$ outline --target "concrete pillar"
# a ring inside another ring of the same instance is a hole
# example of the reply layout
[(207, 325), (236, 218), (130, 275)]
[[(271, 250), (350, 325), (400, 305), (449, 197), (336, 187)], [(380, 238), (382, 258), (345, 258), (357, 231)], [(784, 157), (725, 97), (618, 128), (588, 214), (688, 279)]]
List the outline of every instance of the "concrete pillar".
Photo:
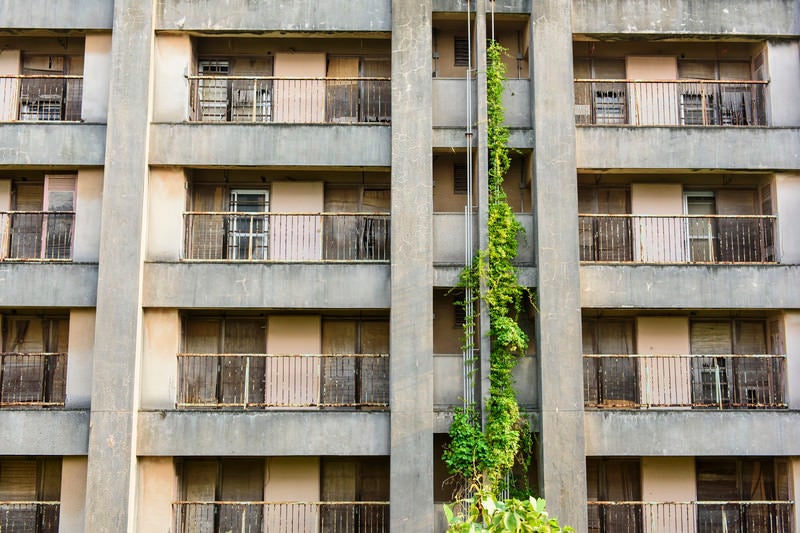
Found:
[(67, 383), (65, 407), (69, 409), (86, 409), (90, 408), (92, 384), (92, 369), (95, 329), (95, 309), (71, 309), (69, 320), (69, 337), (67, 375)]
[(177, 481), (173, 458), (169, 457), (144, 457), (139, 460), (138, 469), (137, 512), (135, 531), (142, 533), (172, 533), (172, 502), (177, 499)]
[(579, 532), (587, 530), (584, 425), (582, 378), (581, 316), (579, 292), (579, 262), (575, 141), (572, 58), (571, 2), (567, 0), (539, 0), (532, 3), (532, 95), (535, 128), (533, 201), (535, 218), (538, 305), (537, 324), (537, 351), (540, 363), (540, 447), (539, 468), (540, 482), (550, 513)]
[(111, 70), (111, 59), (112, 35), (107, 34), (88, 34), (85, 38), (84, 67), (83, 73), (82, 118), (85, 122), (94, 123), (106, 123), (108, 113), (109, 91), (109, 82)]
[(434, 522), (433, 503), (433, 356), (432, 181), (432, 123), (430, 111), (432, 100), (432, 0), (392, 0), (392, 217), (390, 342), (391, 466), (390, 520), (392, 532), (432, 531)]
[(74, 457), (65, 456), (62, 460), (59, 523), (59, 533), (83, 533), (85, 529), (84, 521), (85, 511), (84, 507), (85, 501), (87, 462), (87, 457)]
[(76, 213), (73, 258), (75, 262), (97, 262), (99, 257), (103, 186), (103, 169), (79, 169), (77, 183), (77, 197), (75, 205)]
[(134, 531), (134, 512), (136, 488), (136, 414), (138, 407), (142, 323), (141, 300), (145, 201), (148, 165), (150, 106), (150, 85), (153, 49), (155, 8), (153, 0), (115, 0), (114, 7), (111, 78), (105, 161), (104, 197), (102, 211), (103, 226), (100, 237), (100, 254), (97, 295), (97, 311), (89, 444), (86, 504), (86, 531)]
[(181, 324), (178, 309), (146, 309), (143, 315), (143, 343), (141, 391), (140, 405), (142, 409), (173, 409), (176, 403), (177, 373), (177, 354), (181, 349)]

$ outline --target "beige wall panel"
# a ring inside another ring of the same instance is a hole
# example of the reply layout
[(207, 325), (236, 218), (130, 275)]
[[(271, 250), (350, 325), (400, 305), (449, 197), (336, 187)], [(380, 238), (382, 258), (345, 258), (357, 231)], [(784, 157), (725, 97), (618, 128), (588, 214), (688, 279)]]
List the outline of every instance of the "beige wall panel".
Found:
[[(322, 240), (323, 222), (322, 217), (316, 215), (284, 217), (277, 215), (271, 218), (270, 237), (270, 258), (276, 260), (319, 260), (322, 256)], [(300, 182), (276, 181), (271, 184), (270, 211), (277, 214), (283, 213), (321, 213), (324, 207), (324, 182)]]
[[(674, 84), (669, 85), (661, 84), (641, 84), (633, 94), (629, 94), (629, 112), (630, 122), (639, 125), (648, 125), (657, 124), (661, 125), (678, 124), (678, 86)], [(627, 56), (626, 61), (626, 78), (633, 80), (677, 80), (677, 58), (668, 56)]]
[(143, 353), (140, 403), (143, 409), (171, 409), (175, 407), (177, 382), (177, 361), (176, 354), (181, 350), (181, 323), (178, 309), (145, 309), (143, 315)]
[[(642, 489), (642, 500), (652, 502), (687, 502), (696, 501), (694, 457), (643, 457), (641, 461)], [(653, 529), (649, 529), (649, 533), (671, 533), (678, 531), (685, 533), (694, 533), (696, 521), (694, 516), (685, 516), (685, 509), (670, 505), (645, 507), (643, 515), (643, 523), (652, 525)]]
[[(274, 95), (274, 109), (273, 114), (275, 122), (308, 123), (318, 123), (323, 122), (325, 114), (325, 86), (323, 81), (303, 80), (280, 80), (275, 82)], [(275, 53), (274, 73), (275, 77), (298, 78), (312, 78), (325, 77), (327, 65), (325, 53)]]
[(800, 408), (800, 311), (788, 311), (784, 315), (785, 346), (787, 357), (786, 381), (787, 385), (787, 401), (790, 409), (796, 409)]
[(189, 35), (165, 35), (161, 34), (156, 36), (154, 62), (155, 66), (154, 78), (155, 82), (153, 104), (153, 122), (182, 122), (187, 120), (189, 115), (189, 90), (186, 75), (193, 72), (192, 57), (192, 47)]
[(85, 50), (83, 70), (82, 118), (85, 122), (106, 123), (108, 110), (109, 84), (111, 67), (111, 34), (90, 34), (85, 37)]
[[(643, 218), (634, 221), (632, 225), (634, 260), (646, 262), (682, 262), (686, 259), (685, 224), (681, 219)], [(631, 214), (650, 215), (679, 215), (683, 213), (683, 193), (681, 184), (654, 184), (632, 183), (631, 188)]]
[(135, 531), (142, 533), (172, 533), (172, 503), (176, 497), (176, 478), (173, 457), (139, 457), (138, 462), (138, 474), (139, 478), (138, 487)]
[[(17, 115), (19, 87), (19, 82), (15, 79), (9, 79), (0, 81), (0, 109), (0, 121), (14, 120)], [(20, 70), (21, 58), (20, 50), (9, 49), (5, 50), (0, 50), (0, 75), (5, 74), (19, 74)]]
[(11, 179), (0, 179), (0, 211), (10, 211), (11, 195)]
[(65, 406), (68, 408), (89, 409), (91, 401), (93, 352), (95, 333), (95, 309), (74, 309), (70, 311), (67, 371), (67, 384)]
[(778, 241), (780, 249), (779, 257), (781, 262), (787, 264), (800, 264), (800, 241), (797, 237), (797, 228), (800, 228), (800, 174), (794, 173), (782, 173), (775, 175), (774, 201), (776, 205), (776, 213), (779, 217), (777, 222), (778, 228)]
[(75, 209), (76, 211), (73, 258), (77, 262), (97, 262), (99, 257), (100, 235), (102, 204), (103, 180), (103, 169), (82, 169), (78, 171)]
[[(320, 500), (320, 459), (316, 457), (274, 457), (266, 460), (265, 491), (265, 502), (315, 502)], [(293, 531), (301, 533), (314, 533), (318, 531), (319, 517), (318, 507), (286, 504), (282, 510), (284, 514), (291, 517)], [(277, 531), (282, 529), (277, 521), (279, 516), (267, 515), (265, 522), (265, 531)], [(275, 523), (271, 522), (271, 518), (275, 519)]]
[(87, 458), (66, 456), (62, 458), (59, 527), (59, 533), (82, 533), (84, 530), (85, 498), (86, 486)]
[[(644, 404), (667, 405), (691, 405), (691, 364), (689, 359), (665, 358), (640, 358), (639, 365), (640, 401)], [(687, 317), (636, 317), (636, 331), (637, 353), (642, 354), (682, 355), (690, 353), (689, 340), (689, 322)]]
[[(310, 405), (316, 403), (320, 394), (320, 358), (293, 357), (294, 358), (269, 358), (266, 363), (265, 394), (265, 403), (275, 405)], [(268, 321), (267, 352), (271, 354), (319, 354), (321, 350), (321, 316), (270, 316)]]
[(147, 258), (151, 261), (176, 261), (180, 259), (183, 240), (183, 214), (186, 204), (186, 177), (183, 169), (171, 168), (151, 168), (149, 178), (148, 202), (147, 237)]

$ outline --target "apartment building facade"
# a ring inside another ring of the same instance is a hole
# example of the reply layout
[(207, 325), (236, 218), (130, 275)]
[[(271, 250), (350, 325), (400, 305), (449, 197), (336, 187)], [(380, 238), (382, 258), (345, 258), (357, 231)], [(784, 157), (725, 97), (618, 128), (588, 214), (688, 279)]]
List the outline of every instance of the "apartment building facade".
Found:
[(473, 396), (480, 407), (487, 393), (488, 340), (478, 335), (478, 372), (465, 373), (460, 314), (451, 291), (469, 250), (485, 245), (487, 192), (485, 41), (492, 36), (507, 48), (505, 107), (513, 155), (505, 190), (526, 234), (520, 237), (519, 278), (538, 298), (520, 319), (533, 341), (515, 369), (520, 405), (531, 422), (536, 451), (531, 480), (554, 514), (578, 531), (794, 532), (800, 523), (795, 497), (800, 487), (800, 143), (800, 6), (796, 0), (678, 0), (641, 3), (634, 0), (351, 0), (345, 1), (32, 0), (0, 6), (0, 531), (443, 531), (441, 504), (452, 497), (440, 457), (454, 408)]

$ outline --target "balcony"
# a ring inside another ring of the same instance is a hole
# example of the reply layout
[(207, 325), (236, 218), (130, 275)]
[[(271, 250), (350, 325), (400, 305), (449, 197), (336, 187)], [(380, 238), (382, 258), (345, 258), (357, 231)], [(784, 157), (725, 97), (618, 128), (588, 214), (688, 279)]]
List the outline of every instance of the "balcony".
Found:
[(774, 242), (775, 216), (759, 215), (679, 215), (579, 214), (580, 256), (581, 261), (592, 262), (678, 264), (690, 263), (709, 264), (764, 264), (777, 262)]
[(65, 403), (66, 385), (67, 353), (0, 353), (0, 407), (63, 407)]
[(657, 126), (718, 126), (766, 126), (766, 81), (721, 81), (687, 80), (646, 81), (623, 79), (575, 79), (575, 115), (576, 125)]
[(674, 532), (687, 533), (711, 533), (731, 531), (743, 533), (785, 533), (794, 531), (793, 521), (794, 501), (732, 501), (654, 502), (626, 501), (598, 501), (588, 503), (589, 526), (588, 531), (592, 533), (626, 531), (648, 533)]
[(202, 531), (266, 531), (286, 533), (300, 531), (324, 531), (328, 533), (348, 533), (357, 531), (363, 533), (383, 533), (389, 531), (389, 502), (209, 502), (199, 502), (181, 501), (173, 503), (174, 532), (183, 533)]
[(386, 213), (296, 213), (242, 212), (189, 212), (184, 214), (184, 259), (194, 261), (299, 262), (388, 262), (390, 258), (390, 215)]
[(59, 528), (60, 502), (43, 501), (5, 501), (0, 503), (0, 531), (7, 532), (57, 532)]
[(247, 409), (254, 408), (331, 408), (364, 407), (387, 409), (389, 404), (389, 354), (283, 355), (261, 354), (178, 354), (178, 408), (218, 407)]
[(74, 122), (80, 121), (83, 92), (83, 76), (77, 75), (0, 75), (0, 121), (6, 122), (15, 121), (41, 121)]
[(584, 400), (586, 408), (634, 409), (639, 408), (706, 408), (721, 409), (786, 408), (786, 357), (775, 355), (607, 355), (585, 354), (584, 359)]
[(75, 211), (17, 211), (15, 212), (0, 212), (0, 260), (68, 261), (72, 259)]
[(190, 98), (190, 120), (197, 122), (230, 122), (292, 124), (352, 124), (375, 123), (387, 124), (391, 122), (391, 79), (384, 77), (348, 77), (294, 78), (267, 76), (189, 76)]

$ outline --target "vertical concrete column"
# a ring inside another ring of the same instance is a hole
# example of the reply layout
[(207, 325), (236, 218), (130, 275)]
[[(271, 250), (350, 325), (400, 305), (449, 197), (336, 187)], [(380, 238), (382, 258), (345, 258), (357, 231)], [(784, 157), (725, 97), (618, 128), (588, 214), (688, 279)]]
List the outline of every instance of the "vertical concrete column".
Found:
[(538, 0), (532, 3), (532, 96), (535, 129), (533, 202), (535, 215), (537, 282), (539, 312), (537, 316), (537, 343), (540, 366), (540, 481), (550, 512), (577, 531), (587, 530), (582, 376), (581, 317), (579, 289), (579, 263), (575, 137), (573, 107), (571, 1), (567, 0)]
[(115, 0), (108, 118), (98, 278), (96, 332), (94, 349), (86, 504), (86, 531), (133, 531), (136, 476), (136, 418), (140, 372), (142, 316), (141, 297), (145, 200), (148, 169), (149, 128), (151, 101), (150, 95), (154, 32), (154, 0)]
[(430, 112), (432, 103), (432, 5), (431, 0), (392, 0), (392, 217), (390, 342), (391, 462), (390, 522), (392, 532), (433, 531), (433, 356), (432, 179), (432, 121)]

